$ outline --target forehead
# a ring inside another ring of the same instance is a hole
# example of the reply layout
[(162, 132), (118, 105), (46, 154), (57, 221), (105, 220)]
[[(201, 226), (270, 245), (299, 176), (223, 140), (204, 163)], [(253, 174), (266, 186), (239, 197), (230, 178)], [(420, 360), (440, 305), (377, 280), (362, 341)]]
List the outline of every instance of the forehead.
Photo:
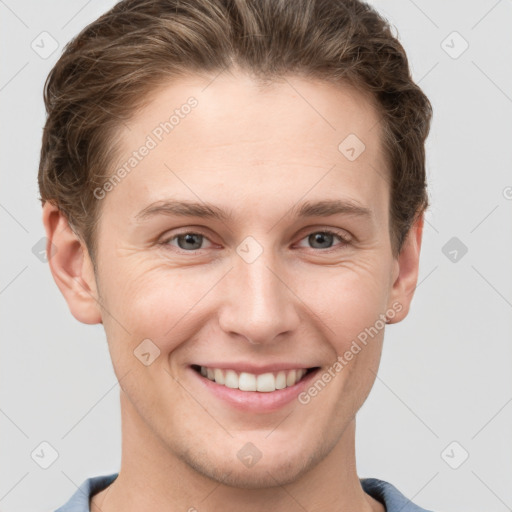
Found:
[(278, 142), (285, 142), (299, 152), (306, 132), (312, 144), (322, 139), (325, 147), (329, 146), (337, 152), (339, 142), (351, 132), (366, 143), (370, 150), (380, 150), (380, 137), (381, 133), (378, 113), (372, 96), (346, 84), (336, 84), (293, 76), (285, 77), (263, 84), (243, 73), (223, 73), (212, 77), (187, 76), (160, 86), (149, 93), (145, 102), (145, 107), (137, 112), (121, 132), (125, 150), (130, 150), (140, 142), (140, 134), (133, 132), (132, 127), (151, 135), (159, 142), (193, 143), (190, 139), (195, 136), (209, 141), (208, 146), (230, 142), (235, 134), (239, 143), (250, 140), (262, 140), (269, 136), (279, 134)]
[(387, 179), (388, 173), (383, 150), (378, 112), (368, 97), (352, 87), (290, 76), (263, 86), (247, 75), (223, 73), (206, 78), (193, 75), (161, 86), (149, 95), (146, 104), (119, 132), (120, 156), (114, 167), (114, 172), (124, 166), (123, 179), (109, 195), (108, 203), (117, 208), (121, 199), (125, 205), (142, 207), (150, 202), (177, 195), (198, 199), (206, 193), (210, 199), (223, 199), (223, 194), (239, 191), (239, 196), (250, 197), (261, 204), (269, 196), (295, 202), (309, 190), (313, 193), (341, 193), (363, 203), (384, 201), (389, 193)]

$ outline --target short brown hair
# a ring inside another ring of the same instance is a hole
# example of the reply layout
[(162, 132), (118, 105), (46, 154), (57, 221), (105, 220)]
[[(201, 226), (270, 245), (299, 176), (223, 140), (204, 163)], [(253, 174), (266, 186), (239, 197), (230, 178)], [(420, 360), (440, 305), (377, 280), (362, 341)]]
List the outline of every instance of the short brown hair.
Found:
[(184, 74), (217, 72), (237, 66), (265, 82), (289, 74), (354, 86), (374, 100), (382, 127), (383, 143), (391, 172), (390, 234), (394, 256), (398, 254), (413, 222), (428, 207), (424, 144), (430, 128), (432, 108), (428, 98), (412, 80), (405, 50), (392, 32), (389, 23), (367, 4), (357, 0), (162, 0), (124, 0), (86, 27), (67, 44), (62, 55), (47, 77), (44, 90), (47, 119), (44, 129), (38, 179), (42, 202), (51, 201), (66, 215), (71, 226), (85, 243), (94, 262), (96, 249), (95, 229), (99, 216), (99, 202), (92, 192), (111, 174), (116, 152), (116, 130), (144, 104), (149, 93), (172, 79)]

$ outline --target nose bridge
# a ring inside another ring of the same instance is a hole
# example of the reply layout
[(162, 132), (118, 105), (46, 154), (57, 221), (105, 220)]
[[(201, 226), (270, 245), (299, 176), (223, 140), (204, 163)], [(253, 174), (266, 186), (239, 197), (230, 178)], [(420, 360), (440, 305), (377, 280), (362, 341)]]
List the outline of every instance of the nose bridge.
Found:
[(258, 249), (253, 240), (249, 240), (245, 246), (243, 241), (237, 249), (237, 254), (234, 258), (234, 269), (228, 274), (229, 278), (225, 285), (226, 293), (223, 307), (221, 311), (219, 321), (222, 329), (228, 333), (235, 333), (243, 336), (252, 343), (259, 344), (270, 343), (280, 334), (293, 330), (299, 321), (293, 294), (286, 285), (285, 275), (281, 276), (279, 268), (273, 253), (269, 250)]

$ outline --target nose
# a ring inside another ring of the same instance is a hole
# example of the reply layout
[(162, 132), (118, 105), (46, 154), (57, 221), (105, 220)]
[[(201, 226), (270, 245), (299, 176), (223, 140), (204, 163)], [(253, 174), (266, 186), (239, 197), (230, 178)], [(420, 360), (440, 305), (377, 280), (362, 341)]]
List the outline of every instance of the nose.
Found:
[(272, 255), (264, 252), (250, 264), (235, 254), (234, 266), (223, 281), (223, 303), (219, 313), (219, 323), (222, 330), (232, 336), (236, 335), (244, 337), (252, 344), (264, 344), (275, 343), (278, 337), (294, 331), (299, 324), (300, 318), (298, 312), (300, 301), (293, 290), (290, 273), (283, 270), (282, 265), (277, 265)]

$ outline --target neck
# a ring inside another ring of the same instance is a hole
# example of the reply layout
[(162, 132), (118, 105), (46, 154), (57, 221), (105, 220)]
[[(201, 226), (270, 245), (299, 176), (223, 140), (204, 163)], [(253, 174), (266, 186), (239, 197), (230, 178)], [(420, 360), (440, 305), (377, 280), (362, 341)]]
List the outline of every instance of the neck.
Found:
[(276, 512), (290, 512), (302, 509), (312, 512), (323, 511), (352, 510), (360, 512), (385, 512), (383, 505), (364, 493), (356, 472), (355, 453), (355, 419), (349, 423), (332, 450), (326, 455), (318, 454), (316, 464), (306, 464), (309, 469), (294, 480), (284, 485), (279, 482), (272, 486), (267, 485), (243, 488), (230, 485), (229, 473), (212, 478), (200, 472), (197, 467), (165, 446), (139, 415), (125, 395), (121, 391), (122, 435), (122, 457), (119, 475), (111, 485), (94, 496), (91, 501), (91, 512), (135, 512), (141, 510), (151, 510), (155, 512), (187, 511), (192, 512), (236, 511), (255, 512), (269, 508)]

